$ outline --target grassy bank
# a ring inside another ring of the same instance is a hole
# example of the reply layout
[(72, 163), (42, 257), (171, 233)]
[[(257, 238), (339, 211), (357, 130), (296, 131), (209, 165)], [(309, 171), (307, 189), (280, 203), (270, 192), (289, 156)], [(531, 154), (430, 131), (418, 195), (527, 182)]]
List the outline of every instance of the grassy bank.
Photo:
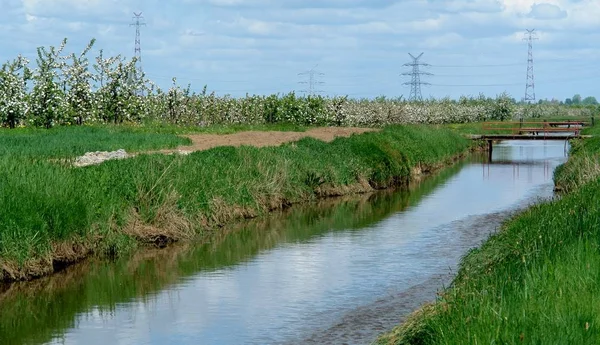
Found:
[(163, 243), (187, 238), (213, 230), (236, 219), (253, 217), (284, 206), (325, 196), (334, 196), (385, 188), (403, 183), (413, 174), (444, 163), (469, 148), (472, 143), (450, 130), (428, 126), (390, 126), (381, 131), (337, 139), (330, 143), (308, 138), (278, 147), (259, 148), (249, 147), (220, 147), (184, 156), (176, 155), (148, 154), (125, 160), (109, 161), (97, 166), (74, 168), (60, 162), (90, 151), (124, 148), (129, 151), (174, 147), (187, 141), (172, 134), (159, 134), (124, 128), (63, 128), (42, 132), (34, 130), (0, 132), (0, 181), (0, 210), (0, 280), (26, 279), (50, 273), (64, 265), (91, 255), (116, 255), (129, 250), (141, 242)]
[(433, 190), (457, 174), (462, 166), (457, 164), (434, 175), (409, 190), (388, 191), (321, 200), (276, 212), (272, 215), (237, 223), (225, 228), (222, 236), (215, 236), (206, 244), (180, 243), (167, 250), (146, 249), (122, 256), (109, 265), (103, 260), (91, 260), (51, 276), (31, 282), (16, 283), (6, 287), (6, 292), (0, 284), (0, 306), (2, 313), (0, 320), (0, 338), (3, 344), (37, 344), (51, 342), (53, 338), (60, 337), (76, 324), (78, 316), (92, 309), (107, 313), (134, 299), (152, 299), (158, 292), (199, 273), (221, 270), (241, 264), (282, 243), (300, 243), (309, 242), (328, 233), (363, 228), (377, 223), (389, 216), (419, 202)]
[[(554, 201), (535, 206), (506, 223), (501, 231), (489, 239), (482, 247), (472, 251), (463, 259), (459, 272), (451, 287), (443, 292), (435, 303), (425, 307), (410, 317), (407, 322), (379, 339), (378, 344), (595, 344), (600, 343), (600, 284), (600, 184), (598, 168), (598, 154), (600, 150), (600, 138), (596, 137), (583, 142), (575, 143), (570, 161), (555, 172), (555, 182), (569, 193)], [(587, 134), (599, 134), (597, 127), (586, 130)]]
[(594, 135), (594, 139), (577, 141), (572, 143), (571, 156), (568, 162), (557, 169), (555, 173), (555, 183), (558, 190), (565, 192), (569, 192), (575, 190), (580, 186), (588, 182), (596, 180), (600, 175), (600, 126), (596, 126), (585, 130), (582, 134)]

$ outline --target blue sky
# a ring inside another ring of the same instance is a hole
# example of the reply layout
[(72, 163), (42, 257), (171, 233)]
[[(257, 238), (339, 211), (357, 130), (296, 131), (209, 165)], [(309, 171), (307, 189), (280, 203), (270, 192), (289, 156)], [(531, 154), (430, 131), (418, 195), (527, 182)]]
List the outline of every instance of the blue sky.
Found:
[(69, 38), (68, 51), (80, 51), (91, 38), (97, 38), (95, 53), (100, 47), (108, 54), (133, 56), (135, 29), (130, 25), (134, 11), (142, 11), (147, 25), (141, 29), (143, 69), (160, 87), (168, 88), (174, 75), (183, 86), (191, 82), (192, 89), (200, 91), (206, 83), (209, 90), (239, 96), (249, 93), (266, 94), (306, 89), (299, 74), (315, 66), (320, 73), (318, 89), (329, 95), (349, 95), (353, 97), (408, 96), (411, 88), (401, 84), (409, 79), (399, 74), (409, 71), (403, 64), (411, 61), (407, 53), (424, 53), (422, 60), (432, 65), (425, 70), (435, 75), (422, 78), (433, 85), (423, 88), (423, 97), (436, 97), (484, 94), (494, 96), (504, 91), (518, 99), (524, 97), (526, 76), (527, 44), (522, 40), (526, 28), (536, 28), (539, 40), (534, 42), (536, 98), (555, 98), (563, 100), (575, 94), (600, 96), (596, 86), (600, 76), (597, 64), (600, 53), (600, 0), (400, 0), (117, 0), (0, 0), (0, 60), (4, 61), (22, 54), (34, 61), (36, 46), (58, 45), (63, 37)]

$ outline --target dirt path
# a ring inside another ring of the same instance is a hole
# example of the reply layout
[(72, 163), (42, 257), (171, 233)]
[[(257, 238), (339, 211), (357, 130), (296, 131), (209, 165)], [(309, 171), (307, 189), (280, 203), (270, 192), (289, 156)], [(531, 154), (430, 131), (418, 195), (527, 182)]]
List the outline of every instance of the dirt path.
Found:
[(257, 147), (272, 146), (277, 146), (287, 142), (297, 141), (305, 137), (311, 137), (325, 141), (332, 141), (337, 137), (348, 137), (354, 134), (359, 134), (372, 131), (377, 131), (377, 129), (365, 128), (343, 127), (323, 127), (319, 128), (315, 128), (302, 132), (264, 131), (249, 131), (226, 135), (210, 134), (194, 134), (184, 136), (191, 139), (192, 145), (182, 146), (175, 149), (168, 149), (153, 151), (147, 151), (128, 153), (123, 150), (111, 152), (89, 152), (82, 156), (77, 157), (73, 165), (76, 167), (81, 167), (99, 164), (107, 160), (118, 159), (125, 159), (141, 154), (147, 153), (182, 154), (186, 155), (192, 152), (205, 150), (220, 146), (236, 146), (249, 145)]
[(159, 152), (170, 153), (176, 152), (183, 153), (188, 153), (196, 151), (201, 151), (220, 146), (235, 146), (250, 145), (258, 147), (273, 146), (277, 146), (287, 142), (297, 141), (305, 137), (311, 137), (325, 141), (332, 141), (337, 137), (348, 137), (354, 134), (359, 134), (372, 131), (376, 131), (376, 129), (366, 128), (344, 127), (322, 127), (308, 130), (304, 132), (261, 131), (249, 131), (226, 135), (210, 134), (200, 134), (184, 135), (192, 140), (192, 145), (179, 147), (173, 150), (162, 150)]

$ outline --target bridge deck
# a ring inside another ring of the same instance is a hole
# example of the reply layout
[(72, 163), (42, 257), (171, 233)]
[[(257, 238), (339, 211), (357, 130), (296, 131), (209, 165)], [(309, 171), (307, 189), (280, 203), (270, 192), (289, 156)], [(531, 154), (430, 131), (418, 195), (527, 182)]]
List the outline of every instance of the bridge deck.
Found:
[(591, 138), (591, 135), (580, 135), (556, 133), (545, 135), (541, 133), (537, 135), (525, 134), (520, 135), (518, 134), (494, 134), (474, 135), (470, 135), (469, 138), (473, 140), (558, 140), (562, 141), (580, 138)]
[[(536, 121), (521, 121), (517, 122), (513, 121), (491, 121), (482, 123), (482, 134), (469, 136), (474, 140), (485, 140), (489, 141), (504, 140), (558, 140), (562, 141), (580, 138), (589, 138), (589, 135), (581, 135), (581, 131), (583, 127), (589, 125), (587, 122), (573, 119), (568, 121), (545, 121), (540, 122)], [(594, 118), (592, 117), (592, 125), (595, 123)]]

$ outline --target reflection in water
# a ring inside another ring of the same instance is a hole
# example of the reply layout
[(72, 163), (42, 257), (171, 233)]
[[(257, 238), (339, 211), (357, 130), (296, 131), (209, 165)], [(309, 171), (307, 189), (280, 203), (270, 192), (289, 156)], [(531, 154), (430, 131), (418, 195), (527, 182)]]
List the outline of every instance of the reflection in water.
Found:
[[(514, 141), (510, 142), (505, 142), (495, 145), (492, 162), (482, 163), (483, 179), (493, 179), (494, 177), (489, 175), (491, 166), (508, 165), (512, 167), (513, 181), (521, 179), (521, 175), (527, 178), (529, 183), (533, 183), (535, 172), (542, 168), (544, 182), (552, 178), (554, 169), (556, 165), (556, 160), (551, 158), (566, 158), (569, 150), (568, 142), (558, 141), (539, 142), (525, 141)], [(503, 170), (494, 169), (494, 173), (503, 174)], [(558, 153), (559, 148), (563, 148), (563, 156)]]
[[(43, 343), (51, 341), (53, 337), (62, 337), (67, 329), (77, 328), (77, 314), (83, 319), (100, 316), (109, 317), (116, 311), (117, 306), (135, 301), (143, 303), (157, 301), (156, 296), (162, 290), (168, 289), (194, 275), (202, 272), (208, 276), (218, 276), (278, 245), (286, 243), (302, 243), (335, 231), (358, 231), (414, 204), (457, 173), (465, 163), (461, 163), (443, 171), (417, 185), (412, 185), (409, 190), (380, 192), (372, 194), (322, 200), (316, 203), (279, 212), (268, 217), (248, 221), (225, 229), (209, 243), (200, 245), (187, 243), (177, 244), (165, 250), (146, 250), (135, 253), (132, 257), (123, 258), (115, 262), (93, 261), (80, 264), (52, 276), (30, 282), (0, 286), (0, 344)], [(91, 343), (103, 341), (102, 337), (86, 340)], [(137, 343), (137, 339), (130, 339), (129, 343)]]
[(459, 259), (467, 250), (483, 241), (511, 211), (524, 207), (538, 198), (552, 196), (552, 171), (564, 158), (563, 143), (500, 143), (494, 150), (493, 163), (487, 164), (476, 157), (446, 170), (407, 191), (387, 192), (322, 202), (305, 207), (295, 207), (272, 217), (245, 222), (208, 244), (179, 245), (167, 250), (147, 250), (116, 262), (91, 262), (79, 265), (52, 277), (26, 284), (13, 284), (0, 293), (0, 343), (165, 344), (169, 343), (212, 344), (334, 343), (365, 344), (381, 332), (392, 327), (406, 314), (423, 302), (434, 298), (436, 289), (448, 283)]

